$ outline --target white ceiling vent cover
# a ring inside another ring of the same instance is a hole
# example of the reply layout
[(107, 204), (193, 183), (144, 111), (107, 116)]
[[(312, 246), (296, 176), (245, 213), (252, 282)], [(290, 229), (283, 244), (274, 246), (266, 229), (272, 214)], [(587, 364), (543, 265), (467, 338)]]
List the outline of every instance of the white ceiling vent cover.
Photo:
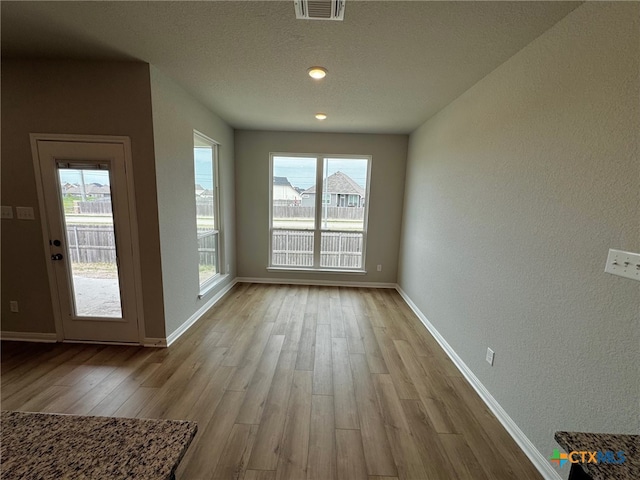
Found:
[(344, 12), (345, 0), (294, 0), (297, 19), (326, 20), (337, 20), (342, 21), (344, 18)]

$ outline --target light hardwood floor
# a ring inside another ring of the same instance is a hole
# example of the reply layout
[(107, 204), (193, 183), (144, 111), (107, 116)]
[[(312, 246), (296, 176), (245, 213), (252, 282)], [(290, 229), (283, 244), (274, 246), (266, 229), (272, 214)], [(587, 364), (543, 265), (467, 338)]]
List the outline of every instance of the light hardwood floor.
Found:
[(97, 345), (2, 342), (2, 409), (91, 415), (183, 419), (196, 420), (199, 431), (177, 471), (177, 480), (222, 479), (266, 480), (283, 479), (354, 480), (431, 479), (538, 479), (542, 478), (397, 293), (391, 290), (348, 288), (239, 284), (169, 349)]

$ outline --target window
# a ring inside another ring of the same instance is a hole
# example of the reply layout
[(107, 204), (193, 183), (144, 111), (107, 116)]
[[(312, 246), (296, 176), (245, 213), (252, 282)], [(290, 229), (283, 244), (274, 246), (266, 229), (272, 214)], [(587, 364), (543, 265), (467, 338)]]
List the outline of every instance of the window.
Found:
[(220, 250), (219, 209), (217, 155), (218, 145), (213, 141), (198, 132), (194, 132), (194, 157), (195, 193), (197, 236), (197, 244), (199, 260), (199, 282), (201, 291), (220, 274)]
[[(270, 267), (293, 269), (349, 271), (364, 271), (364, 263), (368, 207), (367, 203), (371, 157), (362, 156), (337, 156), (290, 154), (271, 154), (271, 222)], [(277, 185), (285, 183), (301, 193), (301, 202), (284, 206)]]

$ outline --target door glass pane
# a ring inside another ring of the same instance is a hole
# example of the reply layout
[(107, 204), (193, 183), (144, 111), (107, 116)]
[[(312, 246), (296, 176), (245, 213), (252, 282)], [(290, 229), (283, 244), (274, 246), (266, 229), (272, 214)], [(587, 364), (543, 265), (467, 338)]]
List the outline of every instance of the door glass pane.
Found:
[(313, 266), (314, 233), (315, 223), (316, 165), (318, 160), (314, 157), (296, 157), (273, 156), (272, 197), (272, 253), (271, 264), (277, 266), (297, 266), (304, 267)]
[(122, 312), (111, 192), (110, 171), (91, 167), (83, 168), (64, 168), (60, 165), (58, 170), (62, 203), (64, 207), (64, 223), (66, 238), (61, 248), (71, 270), (72, 284), (72, 303), (76, 317), (95, 317), (122, 318)]
[(334, 268), (362, 268), (363, 240), (365, 206), (368, 163), (368, 159), (330, 158), (323, 158), (323, 199), (321, 217), (321, 239), (320, 266)]

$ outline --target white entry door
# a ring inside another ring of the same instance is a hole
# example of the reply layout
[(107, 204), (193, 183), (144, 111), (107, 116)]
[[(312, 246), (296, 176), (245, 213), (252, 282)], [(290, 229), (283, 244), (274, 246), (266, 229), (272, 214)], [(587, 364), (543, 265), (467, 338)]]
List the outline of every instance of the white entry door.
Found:
[(125, 160), (125, 143), (110, 143), (40, 140), (34, 141), (41, 180), (41, 194), (45, 210), (43, 214), (49, 246), (48, 257), (53, 282), (54, 308), (59, 309), (60, 320), (58, 326), (62, 328), (64, 340), (119, 342), (139, 342), (135, 293), (135, 280)]

